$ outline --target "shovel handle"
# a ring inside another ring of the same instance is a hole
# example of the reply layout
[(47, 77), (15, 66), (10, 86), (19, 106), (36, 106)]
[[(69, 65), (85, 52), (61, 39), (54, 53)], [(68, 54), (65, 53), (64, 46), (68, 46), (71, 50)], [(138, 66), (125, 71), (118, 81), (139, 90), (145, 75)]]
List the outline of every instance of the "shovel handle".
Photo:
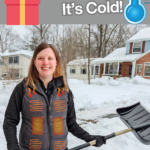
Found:
[(127, 128), (129, 129), (122, 130), (111, 134), (104, 137), (105, 139), (105, 140), (118, 136), (132, 131), (134, 129), (131, 128)]
[(96, 144), (96, 140), (94, 140), (92, 141), (79, 146), (75, 147), (71, 149), (68, 150), (79, 150), (86, 147), (91, 146)]
[[(130, 128), (127, 128), (129, 129), (122, 130), (118, 132), (116, 132), (106, 136), (104, 136), (105, 140), (118, 136), (132, 131), (134, 129)], [(86, 147), (95, 145), (96, 144), (96, 140), (94, 140), (92, 141), (79, 146), (75, 147), (71, 149), (68, 150), (79, 150)]]

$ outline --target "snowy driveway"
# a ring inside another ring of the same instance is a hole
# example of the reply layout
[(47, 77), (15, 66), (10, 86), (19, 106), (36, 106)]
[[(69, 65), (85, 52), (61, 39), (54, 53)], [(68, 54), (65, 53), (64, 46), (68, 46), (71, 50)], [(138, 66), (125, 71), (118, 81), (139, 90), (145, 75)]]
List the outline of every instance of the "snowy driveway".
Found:
[[(150, 111), (150, 80), (146, 80), (140, 77), (136, 77), (132, 79), (126, 78), (121, 78), (118, 80), (114, 80), (111, 78), (106, 77), (104, 78), (91, 80), (91, 85), (87, 85), (87, 81), (82, 81), (74, 79), (69, 79), (68, 82), (71, 89), (74, 95), (74, 100), (76, 111), (77, 121), (81, 126), (83, 128), (91, 134), (94, 135), (107, 135), (127, 128), (122, 122), (116, 115), (116, 108), (127, 106), (135, 103), (140, 101)], [(118, 137), (108, 140), (106, 145), (98, 148), (92, 146), (84, 149), (88, 150), (135, 150), (133, 149), (140, 150), (149, 150), (150, 146), (143, 145), (138, 141), (132, 133), (128, 133)], [(13, 81), (0, 81), (0, 145), (2, 150), (7, 150), (6, 143), (2, 128), (5, 110), (10, 96), (16, 84), (18, 84)], [(67, 146), (70, 148), (84, 143), (84, 141), (78, 139), (69, 133), (68, 140), (69, 145)], [(17, 128), (17, 138), (20, 128), (21, 120)]]

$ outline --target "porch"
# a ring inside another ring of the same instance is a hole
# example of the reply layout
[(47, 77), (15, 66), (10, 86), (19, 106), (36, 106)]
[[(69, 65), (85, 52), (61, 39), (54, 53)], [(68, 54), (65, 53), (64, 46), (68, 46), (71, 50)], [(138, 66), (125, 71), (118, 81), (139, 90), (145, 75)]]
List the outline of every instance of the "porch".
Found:
[[(121, 62), (117, 61), (119, 62), (106, 62), (98, 64), (96, 64), (95, 63), (94, 68), (97, 66), (99, 66), (99, 77), (101, 78), (103, 76), (111, 76), (115, 78), (118, 77), (128, 77), (133, 78), (135, 74), (135, 63), (136, 65), (135, 61), (131, 62), (127, 61), (129, 62)], [(94, 69), (94, 73), (95, 75), (95, 70), (97, 69)], [(94, 76), (93, 77), (94, 79)]]

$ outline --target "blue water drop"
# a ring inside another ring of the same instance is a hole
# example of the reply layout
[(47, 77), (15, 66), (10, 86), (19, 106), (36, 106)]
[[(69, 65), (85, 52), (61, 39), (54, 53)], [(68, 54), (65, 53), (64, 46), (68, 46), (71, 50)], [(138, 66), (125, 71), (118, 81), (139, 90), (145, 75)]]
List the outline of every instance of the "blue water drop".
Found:
[(146, 15), (146, 9), (141, 2), (141, 0), (129, 0), (129, 4), (125, 7), (124, 12), (124, 16), (127, 21), (132, 24), (138, 24), (140, 23), (145, 19)]

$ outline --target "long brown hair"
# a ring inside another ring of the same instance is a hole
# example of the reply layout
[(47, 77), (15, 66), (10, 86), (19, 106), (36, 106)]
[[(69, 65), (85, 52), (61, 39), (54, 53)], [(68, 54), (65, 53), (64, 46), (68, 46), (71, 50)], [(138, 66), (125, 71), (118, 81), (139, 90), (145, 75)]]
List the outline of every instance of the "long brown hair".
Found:
[(43, 42), (37, 46), (34, 52), (30, 65), (28, 73), (27, 81), (26, 82), (26, 86), (31, 85), (31, 86), (36, 88), (35, 84), (34, 83), (34, 82), (38, 84), (39, 86), (39, 80), (38, 82), (39, 74), (34, 64), (34, 60), (36, 59), (38, 53), (44, 49), (49, 48), (51, 48), (52, 49), (54, 53), (56, 58), (57, 64), (56, 68), (53, 74), (53, 77), (56, 78), (62, 76), (63, 76), (63, 82), (65, 91), (69, 92), (67, 91), (69, 91), (68, 85), (65, 78), (64, 74), (62, 70), (61, 62), (60, 57), (58, 52), (54, 46), (54, 45), (46, 43), (47, 42)]

